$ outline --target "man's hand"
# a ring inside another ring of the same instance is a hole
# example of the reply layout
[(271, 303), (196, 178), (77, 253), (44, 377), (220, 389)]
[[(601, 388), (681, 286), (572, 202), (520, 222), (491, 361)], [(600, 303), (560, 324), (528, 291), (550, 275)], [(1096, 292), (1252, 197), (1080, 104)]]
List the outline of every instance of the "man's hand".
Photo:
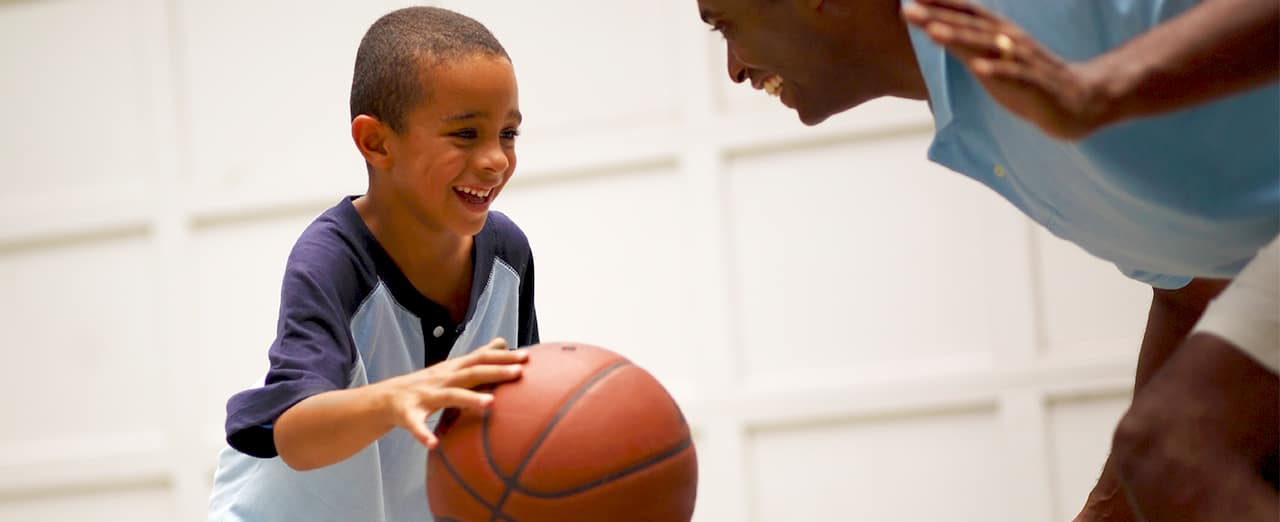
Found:
[(1097, 129), (1106, 110), (1095, 73), (1087, 63), (1073, 64), (1065, 62), (1042, 46), (1017, 25), (979, 6), (960, 0), (918, 0), (904, 6), (902, 11), (907, 22), (922, 28), (934, 42), (944, 47), (968, 68), (994, 99), (1010, 111), (1037, 125), (1048, 135), (1065, 139), (1082, 138)]

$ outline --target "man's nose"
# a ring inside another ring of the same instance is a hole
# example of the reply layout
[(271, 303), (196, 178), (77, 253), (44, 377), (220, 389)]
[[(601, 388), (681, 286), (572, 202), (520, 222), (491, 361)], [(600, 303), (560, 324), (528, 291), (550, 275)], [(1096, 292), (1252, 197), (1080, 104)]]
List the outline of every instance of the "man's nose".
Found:
[(728, 74), (731, 80), (736, 83), (742, 83), (748, 79), (748, 68), (739, 61), (730, 47), (726, 44), (727, 54), (727, 60)]

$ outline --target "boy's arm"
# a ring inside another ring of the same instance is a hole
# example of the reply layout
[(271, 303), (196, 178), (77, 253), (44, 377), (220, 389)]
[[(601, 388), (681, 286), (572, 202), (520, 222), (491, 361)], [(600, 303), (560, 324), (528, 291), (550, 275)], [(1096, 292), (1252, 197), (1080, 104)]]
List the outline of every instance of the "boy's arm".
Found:
[(360, 451), (395, 427), (405, 428), (427, 447), (434, 447), (437, 441), (426, 425), (426, 418), (437, 410), (449, 407), (484, 409), (492, 400), (492, 395), (471, 391), (474, 387), (511, 380), (519, 376), (522, 364), (528, 357), (527, 351), (507, 351), (505, 340), (495, 339), (480, 349), (460, 358), (447, 360), (429, 368), (361, 387), (323, 392), (304, 399), (282, 413), (272, 429), (275, 447), (281, 459), (292, 468), (301, 471), (327, 466), (342, 461)]

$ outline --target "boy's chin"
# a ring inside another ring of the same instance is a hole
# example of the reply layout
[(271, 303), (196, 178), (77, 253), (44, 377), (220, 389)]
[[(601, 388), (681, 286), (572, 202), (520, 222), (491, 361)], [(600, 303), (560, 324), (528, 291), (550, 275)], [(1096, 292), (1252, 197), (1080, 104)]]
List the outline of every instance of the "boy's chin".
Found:
[(486, 217), (476, 220), (468, 220), (467, 222), (454, 227), (454, 232), (463, 237), (469, 237), (477, 235), (482, 231), (487, 220), (487, 214)]

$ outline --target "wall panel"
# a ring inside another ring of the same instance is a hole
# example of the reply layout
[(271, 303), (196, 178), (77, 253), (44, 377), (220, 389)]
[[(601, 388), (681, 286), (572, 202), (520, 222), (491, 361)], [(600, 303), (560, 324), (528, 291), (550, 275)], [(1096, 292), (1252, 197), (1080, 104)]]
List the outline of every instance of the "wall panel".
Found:
[(192, 282), (196, 315), (192, 349), (198, 350), (198, 359), (208, 379), (202, 405), (203, 434), (211, 441), (220, 441), (224, 435), (225, 404), (230, 395), (246, 388), (260, 384), (268, 368), (267, 352), (275, 337), (281, 284), (287, 257), (298, 237), (315, 216), (310, 214), (294, 214), (250, 221), (221, 224), (198, 229), (192, 238)]
[(671, 16), (692, 14), (692, 6), (675, 13), (670, 2), (601, 2), (589, 0), (547, 0), (536, 2), (511, 2), (503, 0), (448, 0), (439, 4), (474, 17), (487, 25), (512, 56), (520, 86), (527, 133), (592, 133), (630, 125), (674, 120), (682, 82), (676, 62), (675, 29), (681, 26), (671, 22)]
[(67, 438), (89, 438), (164, 429), (169, 406), (164, 392), (168, 368), (169, 350), (191, 349), (187, 340), (157, 340), (152, 333), (156, 287), (147, 239), (128, 236), (5, 252), (0, 257), (0, 330), (5, 332), (7, 366), (12, 369), (0, 388), (10, 400), (0, 401), (0, 444)]
[(48, 2), (13, 2), (0, 7), (0, 33), (6, 43), (0, 57), (0, 100), (18, 101), (2, 104), (7, 124), (0, 133), (5, 152), (0, 153), (0, 201), (8, 209), (42, 210), (72, 200), (128, 197), (145, 190), (150, 174), (145, 168), (154, 152), (147, 149), (157, 144), (153, 115), (169, 107), (156, 107), (149, 74), (158, 65), (147, 61), (145, 32), (139, 30), (136, 16), (131, 13), (133, 2), (125, 0), (84, 1), (65, 0)]
[(688, 239), (681, 217), (687, 202), (680, 192), (681, 180), (668, 168), (658, 168), (611, 174), (601, 178), (570, 178), (561, 182), (511, 186), (495, 204), (524, 229), (530, 240), (536, 262), (536, 294), (541, 334), (544, 340), (581, 340), (615, 350), (650, 370), (669, 387), (687, 385), (697, 378), (689, 352), (698, 348), (685, 342), (687, 332), (698, 327), (697, 318), (687, 314), (683, 296), (698, 289), (697, 282), (689, 280), (682, 266), (682, 246)]
[(994, 414), (988, 411), (936, 412), (914, 416), (875, 419), (853, 422), (807, 425), (786, 429), (754, 432), (749, 449), (749, 456), (755, 521), (810, 520), (896, 520), (909, 521), (956, 520), (1013, 521), (1004, 511), (1001, 436)]
[[(751, 379), (767, 379), (779, 372), (870, 366), (971, 356), (983, 357), (992, 340), (984, 291), (986, 256), (1012, 246), (987, 243), (983, 231), (989, 205), (1004, 205), (973, 182), (928, 163), (923, 156), (925, 135), (786, 151), (768, 155), (735, 157), (729, 166), (728, 199), (744, 356)], [(996, 215), (1019, 220), (1015, 214), (996, 211)]]
[(1074, 358), (1098, 354), (1113, 355), (1135, 359), (1145, 326), (1151, 295), (1150, 286), (1128, 279), (1112, 264), (1091, 256), (1076, 246), (1053, 236), (1042, 227), (1037, 227), (1036, 235), (1039, 281), (1039, 290), (1042, 294), (1042, 339), (1047, 355)]
[(1083, 506), (1088, 493), (1097, 481), (1109, 452), (1112, 437), (1116, 424), (1127, 409), (1130, 401), (1128, 394), (1121, 394), (1063, 398), (1050, 403), (1047, 415), (1051, 467), (1053, 472), (1056, 501), (1055, 510), (1056, 520), (1071, 520)]

